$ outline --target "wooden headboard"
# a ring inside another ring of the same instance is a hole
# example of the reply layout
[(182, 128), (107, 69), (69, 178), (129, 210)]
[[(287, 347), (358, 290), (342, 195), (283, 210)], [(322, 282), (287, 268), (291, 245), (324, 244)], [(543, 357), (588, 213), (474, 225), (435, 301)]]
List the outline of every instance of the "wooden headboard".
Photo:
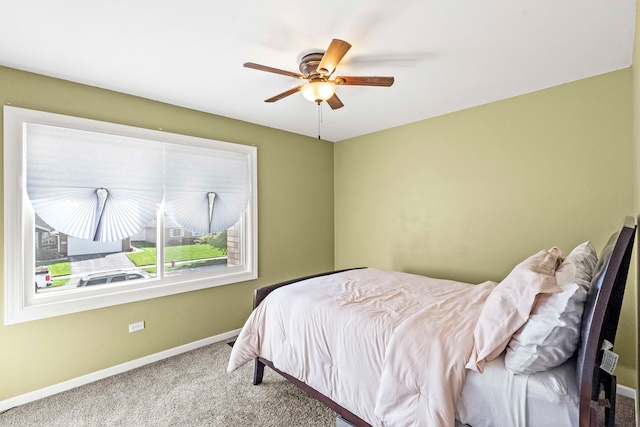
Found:
[(580, 391), (580, 427), (597, 427), (597, 418), (598, 398), (603, 387), (606, 398), (612, 400), (612, 409), (605, 409), (605, 425), (613, 425), (615, 403), (616, 383), (615, 376), (609, 374), (600, 368), (603, 354), (602, 347), (604, 340), (614, 344), (631, 257), (636, 229), (635, 221), (630, 217), (626, 217), (620, 230), (613, 234), (601, 252), (586, 300), (582, 323), (581, 342), (578, 352), (577, 369), (577, 378)]

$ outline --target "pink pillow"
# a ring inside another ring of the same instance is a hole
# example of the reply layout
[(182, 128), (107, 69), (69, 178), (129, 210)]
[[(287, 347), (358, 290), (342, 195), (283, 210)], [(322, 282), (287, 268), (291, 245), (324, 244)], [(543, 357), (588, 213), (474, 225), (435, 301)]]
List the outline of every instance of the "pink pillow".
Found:
[(490, 361), (503, 352), (512, 336), (528, 319), (538, 294), (562, 292), (556, 283), (555, 270), (561, 262), (561, 252), (556, 246), (548, 250), (543, 250), (524, 260), (513, 269), (506, 278), (493, 289), (483, 307), (474, 331), (474, 343), (469, 361), (466, 367), (477, 372), (482, 372), (486, 361)]

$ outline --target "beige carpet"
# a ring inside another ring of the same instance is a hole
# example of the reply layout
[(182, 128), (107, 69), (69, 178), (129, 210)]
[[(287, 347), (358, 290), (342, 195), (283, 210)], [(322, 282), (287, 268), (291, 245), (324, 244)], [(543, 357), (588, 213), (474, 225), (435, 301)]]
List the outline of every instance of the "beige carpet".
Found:
[[(267, 368), (263, 384), (252, 386), (253, 364), (246, 365), (230, 374), (225, 371), (231, 348), (225, 343), (218, 343), (177, 356), (15, 408), (0, 414), (0, 427), (40, 427), (117, 426), (128, 427), (177, 426), (185, 427), (208, 426), (242, 427), (246, 426), (275, 427), (334, 427), (336, 414)], [(633, 400), (620, 397), (616, 426), (635, 427)]]
[(265, 370), (264, 382), (259, 386), (252, 386), (253, 365), (249, 364), (231, 373), (225, 372), (231, 349), (226, 343), (218, 343), (127, 372), (12, 409), (0, 415), (0, 427), (26, 427), (116, 426), (129, 427), (164, 426), (263, 426), (267, 427), (294, 426), (324, 427), (335, 426), (335, 413), (300, 390), (269, 369)]

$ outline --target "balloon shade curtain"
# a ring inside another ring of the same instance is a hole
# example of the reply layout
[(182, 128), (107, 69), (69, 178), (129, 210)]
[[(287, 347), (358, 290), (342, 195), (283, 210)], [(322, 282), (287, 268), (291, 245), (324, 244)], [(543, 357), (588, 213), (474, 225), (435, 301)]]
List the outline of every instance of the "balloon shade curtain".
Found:
[(163, 161), (162, 142), (46, 125), (27, 123), (25, 127), (26, 138), (27, 192), (35, 211), (48, 224), (57, 230), (70, 236), (102, 242), (118, 241), (132, 235), (146, 227), (155, 218), (163, 197)]
[(241, 218), (248, 204), (250, 192), (250, 167), (248, 154), (229, 151), (188, 146), (166, 143), (165, 148), (164, 173), (165, 191), (165, 213), (184, 228), (196, 234), (209, 234), (221, 232), (234, 225)]

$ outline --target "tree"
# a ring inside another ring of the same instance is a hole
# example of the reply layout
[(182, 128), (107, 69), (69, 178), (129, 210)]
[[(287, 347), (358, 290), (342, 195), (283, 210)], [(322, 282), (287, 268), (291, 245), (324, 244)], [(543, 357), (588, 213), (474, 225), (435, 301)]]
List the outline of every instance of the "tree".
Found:
[(227, 230), (219, 233), (213, 234), (207, 234), (200, 237), (194, 242), (197, 244), (207, 244), (215, 248), (217, 248), (223, 251), (226, 256), (227, 253)]

